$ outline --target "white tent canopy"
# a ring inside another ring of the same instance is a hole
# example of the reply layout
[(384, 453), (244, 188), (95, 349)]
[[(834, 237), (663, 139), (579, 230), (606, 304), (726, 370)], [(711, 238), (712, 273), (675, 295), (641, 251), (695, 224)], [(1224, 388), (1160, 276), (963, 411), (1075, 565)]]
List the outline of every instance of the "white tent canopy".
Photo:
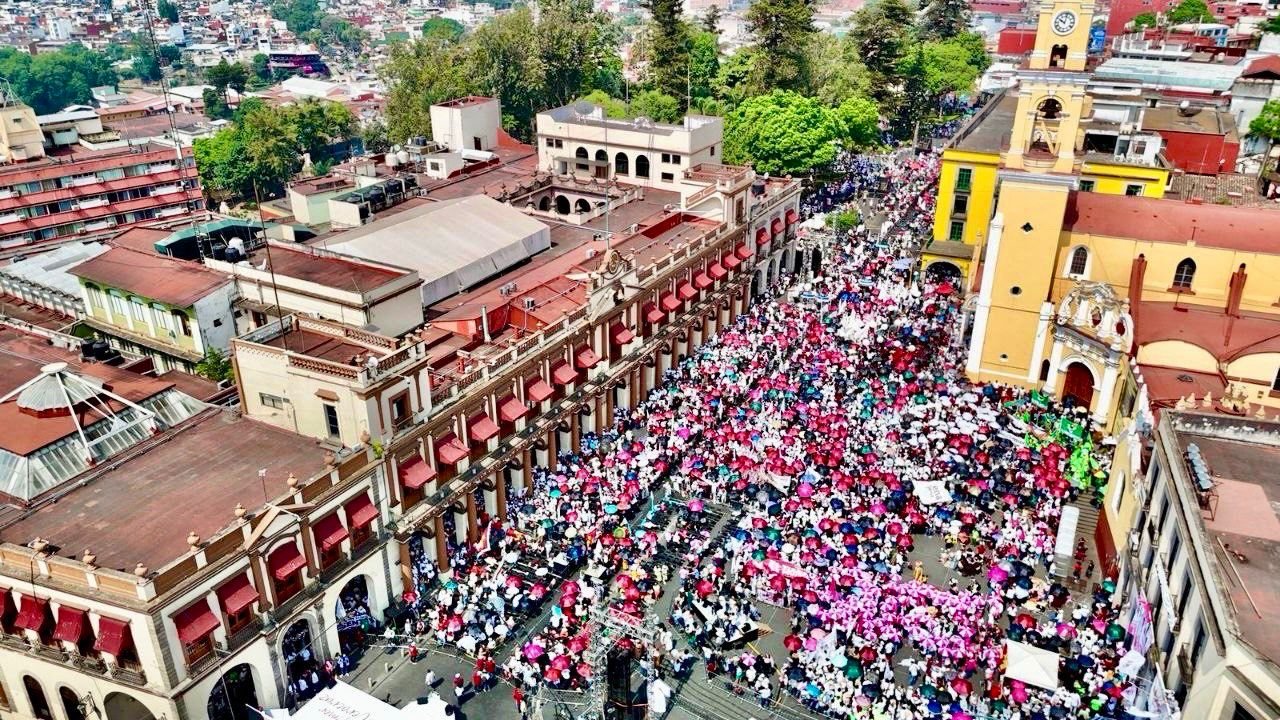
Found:
[(550, 247), (550, 230), (548, 226), (518, 210), (484, 195), (467, 197), (427, 203), (371, 222), (359, 228), (341, 233), (326, 248), (336, 252), (417, 270), (424, 283), (421, 289), (424, 306), (429, 306), (476, 284)]
[(1050, 690), (1057, 690), (1060, 656), (1056, 653), (1021, 642), (1005, 640), (1006, 660), (1005, 677)]
[[(430, 706), (412, 704), (407, 708), (400, 710), (353, 686), (339, 681), (334, 686), (323, 690), (304, 705), (292, 716), (292, 720), (397, 720), (413, 718), (417, 720), (442, 720), (447, 717), (441, 706), (438, 716), (419, 711)], [(411, 715), (409, 710), (415, 709)]]

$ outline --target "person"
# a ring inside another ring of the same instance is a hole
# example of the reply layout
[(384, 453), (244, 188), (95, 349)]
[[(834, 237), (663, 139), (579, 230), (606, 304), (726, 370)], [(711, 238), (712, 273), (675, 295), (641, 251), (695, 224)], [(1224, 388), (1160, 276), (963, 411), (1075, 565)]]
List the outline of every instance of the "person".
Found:
[(517, 685), (512, 692), (512, 697), (516, 711), (522, 719), (525, 715), (525, 709), (524, 705), (525, 695), (522, 689)]
[(456, 696), (460, 696), (462, 693), (465, 686), (465, 681), (461, 673), (455, 673), (453, 680), (454, 691)]
[(428, 669), (425, 674), (424, 679), (425, 686), (429, 689), (434, 688), (437, 681), (437, 677), (435, 671), (432, 669)]

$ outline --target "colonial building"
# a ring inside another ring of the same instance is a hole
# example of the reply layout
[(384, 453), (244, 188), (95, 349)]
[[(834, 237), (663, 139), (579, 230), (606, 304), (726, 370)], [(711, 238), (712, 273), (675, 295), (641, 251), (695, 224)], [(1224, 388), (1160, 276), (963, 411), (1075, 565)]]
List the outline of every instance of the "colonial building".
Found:
[(187, 215), (203, 206), (191, 148), (179, 149), (159, 143), (133, 146), (125, 142), (103, 142), (101, 123), (90, 110), (99, 133), (81, 134), (76, 113), (37, 117), (30, 108), (14, 97), (2, 97), (0, 105), (0, 189), (0, 256), (9, 257), (40, 247), (109, 236), (132, 224)]
[(1167, 411), (1161, 415), (1147, 474), (1133, 479), (1139, 503), (1138, 516), (1126, 545), (1124, 586), (1131, 587), (1133, 643), (1155, 661), (1158, 671), (1154, 682), (1171, 690), (1182, 707), (1182, 716), (1215, 720), (1258, 720), (1280, 716), (1280, 641), (1275, 632), (1280, 585), (1274, 572), (1280, 538), (1280, 519), (1275, 510), (1280, 484), (1274, 458), (1280, 450), (1280, 424), (1197, 408), (1192, 411)]
[[(204, 406), (115, 455), (11, 503), (0, 515), (0, 585), (4, 619), (0, 645), (0, 717), (71, 716), (71, 709), (97, 710), (108, 720), (206, 717), (228, 720), (237, 706), (281, 707), (295, 675), (358, 637), (360, 612), (380, 621), (404, 592), (420, 590), (414, 568), (424, 562), (449, 573), (446, 538), (476, 541), (488, 523), (506, 517), (507, 490), (530, 483), (532, 463), (550, 464), (558, 450), (576, 447), (584, 433), (609, 426), (615, 408), (634, 405), (677, 362), (734, 319), (779, 275), (820, 264), (820, 253), (799, 236), (799, 182), (759, 178), (748, 168), (703, 163), (678, 171), (689, 192), (581, 187), (613, 201), (596, 218), (550, 224), (553, 246), (490, 278), (480, 278), (426, 309), (427, 322), (407, 333), (389, 334), (309, 315), (316, 308), (295, 308), (232, 342), (242, 414)], [(425, 188), (441, 197), (481, 196), (533, 217), (528, 194), (560, 192), (534, 165), (521, 166), (518, 159)], [(94, 379), (106, 370), (61, 351), (66, 373), (86, 378), (76, 402), (95, 405), (148, 380)], [(417, 277), (371, 262), (390, 297), (417, 296)], [(34, 394), (0, 402), (0, 415), (34, 424), (66, 419), (40, 417)], [(13, 359), (14, 386), (41, 372)], [(251, 286), (263, 278), (233, 269), (234, 282)], [(303, 263), (355, 262), (318, 252)], [(53, 362), (54, 349), (41, 343), (40, 362)]]

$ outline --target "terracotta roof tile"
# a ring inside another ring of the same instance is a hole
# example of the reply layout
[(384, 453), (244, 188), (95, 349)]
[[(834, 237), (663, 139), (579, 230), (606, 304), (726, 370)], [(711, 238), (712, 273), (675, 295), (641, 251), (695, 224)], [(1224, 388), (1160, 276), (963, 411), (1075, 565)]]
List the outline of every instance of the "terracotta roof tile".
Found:
[(181, 308), (189, 307), (216, 289), (231, 282), (231, 278), (197, 263), (146, 253), (126, 247), (114, 247), (105, 253), (70, 268), (69, 272), (79, 277), (110, 287), (129, 291), (146, 298)]
[(1199, 245), (1249, 252), (1272, 254), (1280, 250), (1276, 240), (1276, 228), (1280, 226), (1280, 212), (1271, 209), (1249, 208), (1210, 204), (1193, 204), (1180, 201), (1113, 195), (1091, 192), (1073, 192), (1069, 198), (1064, 219), (1064, 229), (1075, 232), (1152, 242), (1184, 244), (1192, 242)]

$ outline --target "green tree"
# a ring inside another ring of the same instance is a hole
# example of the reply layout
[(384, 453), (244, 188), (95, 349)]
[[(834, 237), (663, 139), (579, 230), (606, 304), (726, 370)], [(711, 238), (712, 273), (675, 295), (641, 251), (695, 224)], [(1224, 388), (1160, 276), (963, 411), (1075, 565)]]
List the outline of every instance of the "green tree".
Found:
[(425, 22), (422, 27), (422, 33), (424, 37), (453, 42), (461, 38), (465, 29), (461, 23), (450, 18), (436, 17)]
[(870, 75), (873, 96), (880, 101), (892, 98), (902, 79), (899, 66), (908, 44), (911, 24), (911, 12), (902, 0), (880, 0), (873, 4), (865, 6), (854, 15), (854, 24), (850, 36), (860, 58)]
[(649, 42), (647, 55), (649, 78), (655, 90), (674, 97), (685, 98), (687, 94), (688, 79), (690, 70), (689, 55), (691, 40), (691, 30), (682, 18), (683, 0), (641, 0), (642, 7), (649, 11), (651, 17), (648, 27)]
[(218, 64), (208, 68), (205, 73), (205, 82), (213, 86), (220, 94), (225, 95), (228, 88), (232, 89), (238, 92), (244, 92), (248, 81), (249, 71), (242, 63), (228, 63), (223, 59)]
[(215, 382), (221, 382), (231, 380), (234, 375), (234, 366), (232, 360), (219, 349), (211, 347), (207, 349), (203, 359), (195, 365), (196, 374)]
[(533, 14), (529, 8), (522, 6), (499, 15), (477, 28), (468, 39), (466, 47), (466, 76), (476, 87), (478, 92), (500, 99), (504, 113), (510, 114), (514, 126), (527, 130), (532, 127), (534, 114), (540, 110), (544, 89), (536, 54), (537, 30)]
[(897, 99), (896, 120), (893, 127), (900, 138), (913, 137), (918, 126), (926, 117), (933, 108), (933, 95), (929, 89), (928, 74), (923, 45), (917, 44), (903, 60), (899, 71), (903, 89)]
[(1168, 11), (1166, 17), (1168, 25), (1176, 25), (1186, 23), (1213, 22), (1215, 17), (1204, 0), (1181, 0), (1178, 4)]
[(1270, 100), (1265, 103), (1258, 116), (1251, 120), (1247, 133), (1252, 137), (1265, 139), (1274, 144), (1280, 141), (1280, 100)]
[(228, 119), (232, 113), (228, 106), (223, 92), (211, 87), (206, 87), (202, 92), (202, 97), (204, 108), (204, 114), (211, 119)]
[(848, 232), (854, 229), (858, 225), (860, 218), (859, 214), (856, 210), (850, 209), (842, 211), (828, 214), (825, 220), (827, 226), (839, 232)]
[(626, 102), (611, 96), (601, 90), (594, 90), (581, 98), (581, 100), (601, 107), (607, 117), (617, 119), (625, 119), (631, 117), (631, 115)]
[(1269, 18), (1258, 27), (1264, 33), (1280, 34), (1280, 14)]
[(706, 32), (719, 35), (719, 24), (723, 16), (723, 11), (719, 4), (712, 4), (705, 11), (700, 21), (701, 28)]
[(381, 153), (389, 151), (393, 145), (389, 139), (386, 124), (380, 120), (372, 120), (364, 124), (359, 133), (366, 151), (373, 153)]
[(777, 174), (799, 173), (830, 164), (836, 158), (841, 140), (845, 132), (838, 114), (817, 100), (789, 91), (777, 90), (769, 94), (757, 96), (746, 100), (726, 117), (724, 137), (724, 157), (727, 162), (738, 164), (751, 163), (758, 172)]
[(935, 97), (951, 93), (965, 93), (971, 90), (981, 71), (977, 66), (971, 64), (971, 58), (966, 48), (956, 42), (927, 42), (922, 45), (922, 56), (925, 84), (931, 94)]
[(829, 33), (820, 33), (811, 45), (811, 58), (810, 65), (813, 70), (812, 82), (816, 95), (824, 104), (834, 107), (851, 95), (869, 95), (871, 87), (871, 80), (868, 71), (858, 58), (856, 46), (850, 37), (839, 38)]
[(263, 81), (271, 81), (271, 71), (269, 63), (269, 56), (263, 53), (257, 53), (252, 58), (250, 64), (250, 68), (254, 76)]
[(276, 19), (284, 21), (288, 29), (296, 34), (303, 34), (310, 30), (318, 28), (324, 13), (320, 10), (318, 0), (278, 0), (270, 6), (271, 15)]
[(757, 58), (757, 54), (754, 48), (748, 46), (740, 49), (724, 58), (719, 64), (717, 75), (712, 85), (714, 96), (731, 109), (752, 95), (751, 79), (756, 75), (754, 70)]
[(177, 5), (170, 0), (157, 0), (156, 7), (156, 13), (158, 17), (171, 23), (177, 23), (179, 20), (179, 11)]
[(423, 38), (410, 43), (398, 43), (392, 46), (389, 59), (382, 69), (388, 87), (385, 113), (389, 137), (393, 143), (403, 142), (411, 136), (430, 135), (430, 105), (450, 99), (478, 92), (476, 85), (465, 69), (466, 53), (464, 47), (434, 39)]
[(543, 100), (540, 108), (564, 105), (580, 95), (586, 87), (587, 80), (595, 76), (594, 69), (617, 55), (619, 37), (608, 16), (595, 10), (592, 0), (539, 0), (539, 17), (536, 27), (536, 41), (538, 70), (542, 76)]
[(1152, 12), (1145, 12), (1137, 15), (1132, 20), (1135, 29), (1139, 29), (1156, 27), (1158, 23), (1157, 15)]
[(754, 38), (757, 51), (764, 61), (755, 65), (756, 76), (754, 83), (759, 90), (783, 89), (800, 91), (809, 90), (811, 76), (809, 48), (816, 31), (813, 25), (814, 5), (808, 0), (752, 0), (745, 15), (747, 25)]
[(158, 56), (147, 42), (140, 42), (135, 45), (135, 53), (131, 67), (136, 76), (144, 81), (153, 82), (160, 80), (163, 74)]
[(56, 51), (33, 56), (9, 47), (0, 48), (0, 76), (7, 80), (11, 91), (34, 109), (38, 115), (56, 112), (70, 105), (89, 103), (92, 98), (91, 87), (116, 84), (118, 77), (107, 56), (90, 50), (79, 44), (71, 44)]
[(703, 31), (695, 31), (690, 36), (689, 71), (689, 93), (692, 98), (704, 98), (712, 95), (715, 81), (719, 72), (720, 59), (719, 36), (714, 33)]
[(646, 90), (634, 96), (629, 106), (630, 114), (637, 117), (642, 116), (658, 122), (674, 123), (680, 120), (682, 116), (680, 101), (673, 97), (654, 90)]
[(926, 7), (920, 33), (927, 38), (944, 40), (952, 38), (967, 31), (971, 15), (968, 0), (931, 0)]
[(332, 15), (325, 14), (321, 17), (317, 26), (314, 30), (319, 33), (320, 43), (333, 47), (339, 47), (355, 53), (361, 50), (368, 36), (364, 30), (348, 20)]
[(880, 110), (875, 102), (861, 95), (850, 95), (835, 110), (835, 117), (840, 124), (839, 139), (844, 149), (861, 150), (878, 145), (879, 133)]

